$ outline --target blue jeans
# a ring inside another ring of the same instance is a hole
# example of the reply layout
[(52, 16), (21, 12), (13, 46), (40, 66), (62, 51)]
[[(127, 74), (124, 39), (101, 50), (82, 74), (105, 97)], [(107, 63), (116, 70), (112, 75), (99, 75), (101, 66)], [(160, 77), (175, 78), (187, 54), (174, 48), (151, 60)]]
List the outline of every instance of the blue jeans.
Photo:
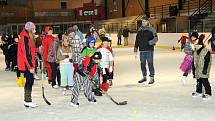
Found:
[(141, 68), (143, 77), (146, 77), (147, 76), (146, 61), (147, 61), (150, 74), (150, 77), (154, 77), (155, 73), (153, 61), (153, 55), (154, 51), (141, 51), (140, 54)]

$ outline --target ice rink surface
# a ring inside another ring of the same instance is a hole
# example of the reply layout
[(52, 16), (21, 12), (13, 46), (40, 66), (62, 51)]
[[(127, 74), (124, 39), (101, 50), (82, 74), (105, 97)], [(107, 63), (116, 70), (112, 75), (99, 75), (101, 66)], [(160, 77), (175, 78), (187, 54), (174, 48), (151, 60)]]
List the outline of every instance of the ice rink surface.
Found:
[[(135, 60), (133, 54), (133, 48), (114, 48), (115, 62), (115, 68), (114, 85), (108, 92), (115, 100), (120, 101), (128, 100), (128, 104), (124, 106), (117, 106), (105, 96), (100, 97), (96, 97), (98, 104), (92, 104), (87, 101), (82, 92), (79, 100), (80, 106), (76, 108), (69, 106), (70, 96), (62, 96), (62, 89), (53, 89), (46, 82), (45, 87), (45, 92), (46, 98), (53, 104), (49, 106), (43, 101), (41, 87), (41, 81), (35, 81), (33, 89), (33, 101), (40, 105), (39, 107), (34, 109), (23, 107), (23, 88), (16, 86), (15, 79), (15, 72), (4, 72), (4, 59), (1, 53), (0, 58), (0, 76), (1, 74), (0, 83), (0, 121), (215, 121), (215, 98), (213, 97), (207, 101), (203, 101), (202, 98), (192, 98), (191, 94), (195, 89), (195, 83), (192, 79), (192, 75), (189, 75), (186, 85), (182, 85), (181, 80), (182, 72), (178, 69), (184, 57), (184, 52), (156, 49), (154, 55), (155, 71), (155, 84), (151, 85), (143, 84), (137, 84), (137, 81), (141, 79), (140, 60)], [(211, 78), (209, 79), (212, 87), (213, 94), (214, 94), (215, 76), (215, 55), (213, 55), (213, 64), (211, 70)]]

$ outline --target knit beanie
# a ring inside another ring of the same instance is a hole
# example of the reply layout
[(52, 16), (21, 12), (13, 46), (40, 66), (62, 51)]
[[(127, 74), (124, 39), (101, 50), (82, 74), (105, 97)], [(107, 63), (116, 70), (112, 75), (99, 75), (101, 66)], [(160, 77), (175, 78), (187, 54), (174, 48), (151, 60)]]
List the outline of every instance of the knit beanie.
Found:
[(32, 29), (36, 28), (35, 24), (34, 23), (29, 21), (29, 23), (28, 21), (25, 25), (25, 29), (28, 31), (32, 31)]

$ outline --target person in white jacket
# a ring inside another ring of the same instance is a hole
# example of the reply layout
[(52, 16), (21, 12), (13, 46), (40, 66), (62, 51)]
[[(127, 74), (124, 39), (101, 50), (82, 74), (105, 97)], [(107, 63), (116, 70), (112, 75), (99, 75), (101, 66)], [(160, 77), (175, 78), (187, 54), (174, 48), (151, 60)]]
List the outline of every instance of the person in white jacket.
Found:
[(102, 69), (102, 75), (103, 81), (102, 80), (103, 85), (105, 83), (107, 83), (107, 79), (109, 81), (109, 85), (112, 86), (113, 82), (112, 84), (113, 76), (113, 66), (114, 60), (112, 50), (108, 45), (108, 43), (109, 39), (107, 37), (103, 37), (101, 38), (102, 40), (102, 47), (97, 50), (99, 52), (101, 52), (102, 56), (102, 58), (100, 64), (100, 65)]

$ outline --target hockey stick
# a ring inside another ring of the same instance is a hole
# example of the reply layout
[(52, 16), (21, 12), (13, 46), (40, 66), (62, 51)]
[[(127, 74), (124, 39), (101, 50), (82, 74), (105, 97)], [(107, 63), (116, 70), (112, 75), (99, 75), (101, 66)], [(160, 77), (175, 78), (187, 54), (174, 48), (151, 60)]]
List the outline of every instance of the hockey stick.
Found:
[(44, 69), (43, 66), (43, 62), (42, 65), (42, 81), (41, 79), (42, 83), (42, 95), (45, 102), (49, 105), (51, 105), (51, 103), (47, 100), (45, 96), (44, 85), (43, 86), (44, 81), (44, 77), (43, 72), (44, 74), (43, 69)]
[[(127, 101), (118, 102), (111, 97), (106, 91), (99, 90), (99, 92), (103, 93), (104, 94), (113, 102), (117, 105), (126, 105), (127, 103)], [(91, 80), (91, 78), (85, 73), (84, 73), (87, 78)], [(93, 84), (96, 84), (94, 83), (96, 82), (92, 81)]]
[(98, 90), (100, 91), (100, 92), (104, 94), (113, 102), (117, 105), (126, 105), (127, 103), (127, 101), (118, 102), (113, 99), (107, 92)]

